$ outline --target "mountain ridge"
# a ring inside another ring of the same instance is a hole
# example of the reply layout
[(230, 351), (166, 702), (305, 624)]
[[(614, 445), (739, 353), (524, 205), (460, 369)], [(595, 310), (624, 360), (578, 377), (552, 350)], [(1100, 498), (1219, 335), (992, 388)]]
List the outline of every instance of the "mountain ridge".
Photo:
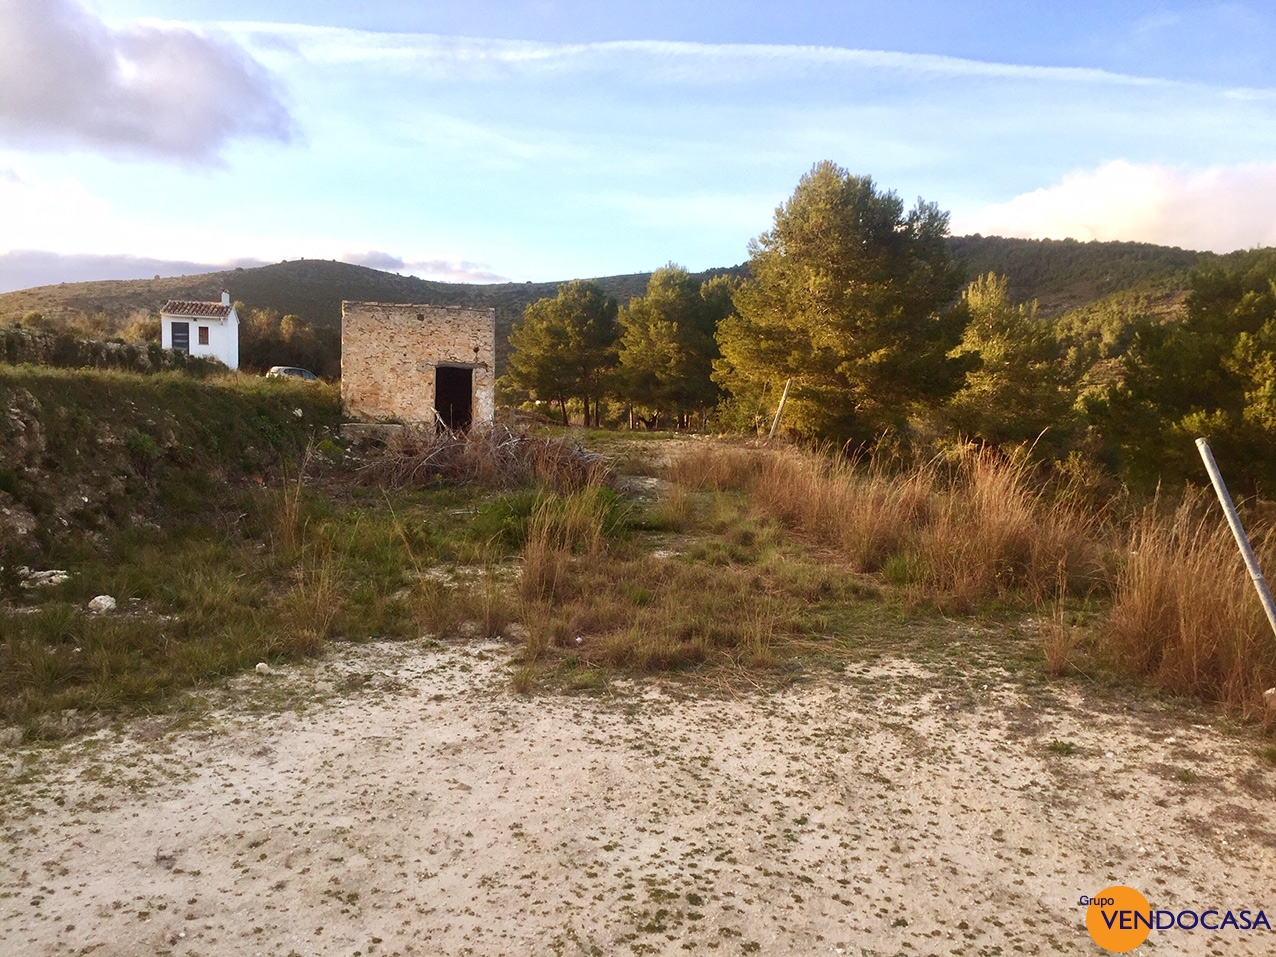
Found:
[[(295, 314), (319, 329), (339, 329), (342, 301), (419, 302), (493, 307), (496, 311), (499, 360), (508, 353), (508, 333), (528, 303), (555, 295), (561, 281), (477, 284), (439, 282), (331, 260), (298, 259), (256, 267), (237, 267), (217, 272), (155, 279), (94, 281), (41, 286), (0, 294), (0, 320), (17, 320), (35, 311), (52, 323), (105, 313), (117, 326), (137, 311), (154, 316), (168, 299), (218, 300), (223, 289), (249, 309), (273, 310), (282, 315)], [(1167, 313), (1179, 309), (1191, 270), (1205, 263), (1226, 261), (1227, 256), (1144, 243), (1017, 239), (974, 235), (949, 238), (953, 254), (970, 279), (990, 271), (1007, 277), (1012, 301), (1037, 301), (1040, 315), (1050, 319), (1124, 291), (1137, 290)], [(622, 304), (645, 293), (650, 271), (594, 278)], [(718, 274), (748, 275), (748, 263), (693, 273), (702, 280)]]

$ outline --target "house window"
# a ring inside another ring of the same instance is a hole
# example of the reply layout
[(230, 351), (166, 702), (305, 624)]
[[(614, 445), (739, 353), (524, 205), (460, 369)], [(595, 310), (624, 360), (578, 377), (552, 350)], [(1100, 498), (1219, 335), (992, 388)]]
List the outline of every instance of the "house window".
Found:
[(198, 343), (201, 345), (209, 345), (209, 328), (201, 326), (202, 327), (198, 327)]

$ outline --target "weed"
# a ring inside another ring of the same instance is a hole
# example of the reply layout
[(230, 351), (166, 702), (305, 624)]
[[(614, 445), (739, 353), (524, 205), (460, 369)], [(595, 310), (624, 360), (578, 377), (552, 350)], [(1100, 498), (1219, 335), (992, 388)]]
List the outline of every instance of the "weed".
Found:
[(680, 484), (672, 484), (665, 491), (648, 516), (649, 526), (654, 530), (661, 530), (680, 533), (689, 530), (695, 524), (695, 510), (693, 498), (687, 487)]
[(545, 498), (542, 492), (525, 490), (506, 494), (492, 501), (486, 501), (480, 504), (476, 515), (469, 525), (468, 532), (471, 537), (490, 547), (498, 545), (513, 548), (520, 548), (526, 540), (528, 525), (537, 506)]
[(1075, 743), (1054, 738), (1046, 748), (1052, 753), (1062, 756), (1072, 756), (1078, 752), (1078, 748)]
[(1083, 592), (1102, 582), (1103, 525), (1065, 492), (1051, 495), (1033, 488), (1028, 463), (1002, 459), (987, 449), (964, 448), (951, 459), (937, 459), (902, 471), (892, 462), (855, 463), (793, 448), (776, 451), (710, 448), (686, 456), (671, 473), (690, 488), (745, 489), (760, 510), (838, 550), (853, 569), (866, 572), (885, 571), (887, 580), (954, 610), (970, 610), (985, 602), (1015, 596), (1039, 600), (1054, 590), (1061, 573), (1072, 587)]
[(535, 600), (561, 597), (561, 585), (574, 552), (596, 557), (602, 550), (606, 534), (617, 530), (623, 520), (623, 511), (617, 494), (602, 486), (591, 486), (564, 497), (548, 497), (538, 502), (529, 518), (523, 552), (523, 564), (520, 586), (524, 599)]
[(534, 689), (535, 685), (536, 671), (532, 666), (524, 666), (516, 670), (511, 680), (511, 686), (516, 693), (524, 695), (530, 694)]
[[(1257, 718), (1264, 714), (1263, 690), (1276, 684), (1276, 644), (1227, 527), (1208, 508), (1208, 498), (1190, 493), (1172, 513), (1166, 514), (1155, 504), (1146, 509), (1133, 528), (1127, 562), (1118, 575), (1110, 618), (1102, 633), (1102, 649), (1111, 659), (1170, 693), (1221, 701), (1244, 717)], [(1269, 547), (1263, 557), (1270, 566), (1273, 555)], [(1255, 537), (1261, 539), (1265, 530), (1258, 528)]]
[(1042, 646), (1048, 674), (1054, 677), (1061, 677), (1077, 670), (1084, 633), (1082, 629), (1067, 624), (1058, 617), (1041, 622)]

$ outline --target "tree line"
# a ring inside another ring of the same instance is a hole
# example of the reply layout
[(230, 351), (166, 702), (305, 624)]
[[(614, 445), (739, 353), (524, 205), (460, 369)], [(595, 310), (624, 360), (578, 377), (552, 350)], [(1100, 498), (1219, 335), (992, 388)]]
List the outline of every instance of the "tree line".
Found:
[(645, 293), (620, 306), (593, 283), (576, 280), (528, 307), (511, 333), (509, 368), (500, 382), (507, 401), (539, 403), (567, 422), (572, 409), (584, 425), (623, 424), (673, 428), (706, 421), (721, 429), (748, 431), (769, 424), (787, 382), (784, 431), (857, 451), (872, 449), (884, 439), (929, 454), (948, 443), (967, 441), (1024, 448), (1061, 468), (1099, 472), (1145, 488), (1198, 475), (1192, 439), (1206, 434), (1243, 489), (1253, 491), (1276, 475), (1276, 249), (1202, 259), (1190, 277), (1186, 300), (1176, 312), (1132, 294), (1052, 321), (1039, 316), (1036, 304), (1011, 301), (1008, 278), (991, 272), (967, 278), (953, 258), (946, 213), (922, 199), (908, 209), (896, 194), (824, 161), (804, 175), (768, 230), (749, 243), (749, 278), (719, 277), (699, 283), (673, 263), (653, 274)]

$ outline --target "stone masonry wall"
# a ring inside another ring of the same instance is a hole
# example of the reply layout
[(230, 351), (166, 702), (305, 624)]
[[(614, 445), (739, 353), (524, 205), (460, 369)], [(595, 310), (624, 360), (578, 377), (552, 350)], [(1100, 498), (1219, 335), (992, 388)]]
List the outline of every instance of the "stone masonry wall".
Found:
[(495, 310), (488, 308), (359, 302), (342, 302), (342, 397), (348, 415), (372, 420), (395, 419), (410, 423), (434, 424), (435, 367), (440, 364), (470, 367), (473, 371), (473, 423), (490, 423), (494, 418)]

